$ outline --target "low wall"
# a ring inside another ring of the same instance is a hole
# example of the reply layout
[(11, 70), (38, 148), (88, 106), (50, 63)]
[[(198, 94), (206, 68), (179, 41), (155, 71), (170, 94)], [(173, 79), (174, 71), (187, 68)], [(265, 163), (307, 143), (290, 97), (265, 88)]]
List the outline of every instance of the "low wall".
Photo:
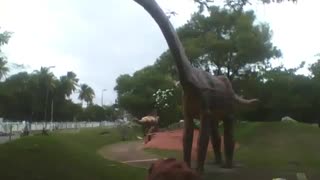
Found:
[(115, 126), (116, 124), (113, 122), (106, 121), (98, 122), (52, 122), (54, 123), (49, 122), (45, 123), (46, 122), (34, 122), (30, 123), (22, 121), (20, 122), (0, 122), (0, 132), (5, 133), (10, 133), (10, 128), (12, 128), (12, 132), (21, 132), (27, 126), (32, 131), (38, 130), (42, 130), (43, 128), (50, 129), (56, 129), (54, 128), (61, 129), (67, 129), (84, 128), (103, 127)]

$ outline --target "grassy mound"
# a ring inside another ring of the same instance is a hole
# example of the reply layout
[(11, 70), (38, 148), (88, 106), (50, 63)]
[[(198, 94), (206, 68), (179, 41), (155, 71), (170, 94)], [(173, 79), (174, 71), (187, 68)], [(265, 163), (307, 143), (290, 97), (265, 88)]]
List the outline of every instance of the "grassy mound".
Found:
[(235, 157), (240, 161), (245, 162), (250, 167), (255, 167), (274, 168), (286, 170), (295, 170), (316, 171), (320, 170), (320, 143), (317, 142), (320, 137), (320, 133), (319, 128), (306, 124), (300, 123), (287, 123), (271, 122), (269, 123), (255, 123), (241, 124), (237, 129), (237, 138), (240, 142), (241, 147)]
[[(243, 168), (232, 173), (209, 173), (208, 180), (215, 176), (215, 179), (233, 179), (241, 180), (244, 179), (271, 179), (274, 177), (284, 177), (294, 180), (297, 172), (302, 172), (306, 173), (309, 179), (320, 179), (320, 145), (319, 141), (320, 137), (320, 131), (317, 127), (301, 123), (290, 123), (272, 122), (264, 123), (260, 122), (252, 123), (247, 123), (240, 123), (236, 125), (236, 141), (240, 143), (240, 148), (235, 153), (235, 162), (242, 164)], [(155, 149), (148, 149), (147, 151), (166, 157), (175, 157), (182, 160), (182, 153), (175, 151), (166, 151)], [(213, 155), (209, 154), (208, 160), (212, 162)], [(210, 171), (210, 166), (208, 166), (206, 170)]]

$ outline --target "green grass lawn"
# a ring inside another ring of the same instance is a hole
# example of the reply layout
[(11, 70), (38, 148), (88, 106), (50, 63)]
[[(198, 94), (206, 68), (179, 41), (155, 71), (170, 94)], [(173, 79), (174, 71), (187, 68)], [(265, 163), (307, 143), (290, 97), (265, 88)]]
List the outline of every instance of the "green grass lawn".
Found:
[[(118, 129), (98, 129), (82, 129), (80, 133), (60, 132), (53, 133), (49, 136), (34, 136), (26, 137), (4, 144), (0, 145), (0, 180), (13, 180), (17, 179), (30, 180), (42, 179), (51, 180), (119, 180), (140, 180), (145, 179), (146, 171), (145, 169), (136, 168), (115, 162), (103, 159), (96, 151), (103, 146), (121, 141), (120, 135), (116, 131)], [(320, 180), (320, 129), (309, 125), (299, 123), (295, 124), (291, 123), (285, 123), (274, 122), (270, 123), (251, 123), (237, 124), (236, 131), (236, 140), (240, 143), (240, 147), (235, 154), (235, 161), (244, 165), (243, 167), (231, 172), (220, 172), (210, 171), (210, 164), (207, 167), (206, 179), (225, 180), (264, 179), (269, 180), (273, 177), (286, 177), (289, 179), (295, 179), (295, 172), (305, 172), (309, 179)], [(182, 152), (170, 151), (148, 150), (149, 151), (167, 157), (176, 157), (181, 160)], [(131, 137), (135, 137), (137, 130), (130, 131)], [(109, 133), (102, 135), (100, 133), (108, 130)], [(213, 158), (211, 154), (209, 158)]]
[(242, 125), (244, 127), (238, 127), (237, 139), (240, 143), (240, 148), (236, 155), (236, 160), (243, 162), (249, 167), (256, 167), (273, 168), (285, 170), (298, 170), (316, 172), (320, 170), (320, 145), (319, 141), (320, 137), (320, 129), (316, 127), (300, 123), (275, 123), (253, 123)]
[[(0, 180), (14, 180), (16, 179), (31, 180), (43, 179), (48, 180), (124, 180), (139, 180), (144, 179), (146, 172), (144, 169), (130, 167), (126, 165), (106, 160), (97, 154), (97, 150), (102, 146), (120, 141), (120, 136), (115, 129), (81, 129), (80, 133), (66, 133), (68, 132), (50, 134), (50, 136), (35, 136), (25, 137), (15, 141), (6, 144), (0, 145)], [(104, 131), (108, 131), (108, 134), (100, 135)], [(137, 131), (132, 130), (131, 135)]]
[[(223, 173), (214, 173), (209, 177), (214, 177), (217, 179), (251, 179), (250, 177), (261, 179), (271, 179), (272, 173), (293, 178), (296, 172), (303, 172), (307, 174), (310, 179), (320, 179), (320, 129), (310, 125), (299, 123), (284, 123), (274, 122), (264, 123), (259, 122), (255, 123), (249, 123), (237, 124), (236, 131), (236, 139), (240, 144), (240, 148), (235, 153), (235, 161), (243, 165), (245, 167), (234, 173), (234, 176)], [(166, 157), (171, 156), (182, 160), (182, 153), (174, 151), (166, 151), (151, 149), (146, 150), (148, 151)], [(214, 155), (210, 154), (208, 158), (212, 159)], [(241, 178), (242, 174), (246, 178)]]

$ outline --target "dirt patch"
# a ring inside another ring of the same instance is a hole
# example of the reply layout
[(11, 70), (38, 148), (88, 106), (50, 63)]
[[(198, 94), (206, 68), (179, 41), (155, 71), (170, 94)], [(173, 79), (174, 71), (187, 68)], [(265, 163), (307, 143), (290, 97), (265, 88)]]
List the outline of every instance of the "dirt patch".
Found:
[[(182, 142), (182, 136), (183, 132), (182, 128), (177, 130), (160, 132), (154, 134), (151, 140), (146, 144), (143, 143), (143, 141), (127, 141), (111, 145), (105, 146), (97, 152), (106, 159), (120, 162), (128, 164), (134, 166), (148, 168), (152, 163), (158, 159), (164, 158), (157, 155), (144, 151), (145, 148), (149, 148), (167, 150), (171, 150), (182, 151), (183, 147)], [(192, 152), (192, 160), (196, 160), (197, 147), (196, 147), (199, 134), (198, 130), (194, 130), (194, 134)], [(208, 153), (212, 153), (212, 147), (210, 142), (208, 149)], [(223, 136), (222, 139), (222, 145), (221, 149), (223, 152)], [(240, 145), (236, 144), (236, 149)]]
[[(154, 134), (152, 138), (148, 143), (144, 145), (144, 148), (162, 149), (165, 150), (175, 150), (182, 151), (183, 147), (182, 139), (183, 133), (183, 129), (176, 129), (178, 130), (159, 132)], [(194, 133), (192, 149), (192, 159), (195, 160), (197, 156), (196, 157), (197, 151), (197, 140), (198, 142), (199, 131), (195, 129)], [(210, 154), (213, 150), (211, 143), (212, 142), (209, 142), (208, 151)], [(223, 153), (224, 149), (223, 140), (223, 136), (221, 136), (221, 150)], [(235, 149), (239, 149), (239, 144), (237, 143), (236, 142)]]

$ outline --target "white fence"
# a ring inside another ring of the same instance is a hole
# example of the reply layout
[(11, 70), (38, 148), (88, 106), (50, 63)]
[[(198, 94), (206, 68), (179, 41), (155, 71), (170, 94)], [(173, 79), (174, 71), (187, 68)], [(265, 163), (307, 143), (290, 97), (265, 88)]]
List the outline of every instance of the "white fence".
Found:
[(12, 132), (21, 132), (27, 126), (28, 129), (32, 131), (37, 130), (42, 130), (43, 128), (50, 129), (69, 129), (84, 128), (103, 127), (111, 127), (116, 125), (116, 123), (107, 121), (97, 122), (52, 122), (54, 123), (49, 122), (45, 123), (46, 122), (34, 122), (30, 123), (22, 121), (20, 122), (1, 122), (0, 120), (0, 132), (5, 133), (10, 133), (10, 129), (12, 128)]

